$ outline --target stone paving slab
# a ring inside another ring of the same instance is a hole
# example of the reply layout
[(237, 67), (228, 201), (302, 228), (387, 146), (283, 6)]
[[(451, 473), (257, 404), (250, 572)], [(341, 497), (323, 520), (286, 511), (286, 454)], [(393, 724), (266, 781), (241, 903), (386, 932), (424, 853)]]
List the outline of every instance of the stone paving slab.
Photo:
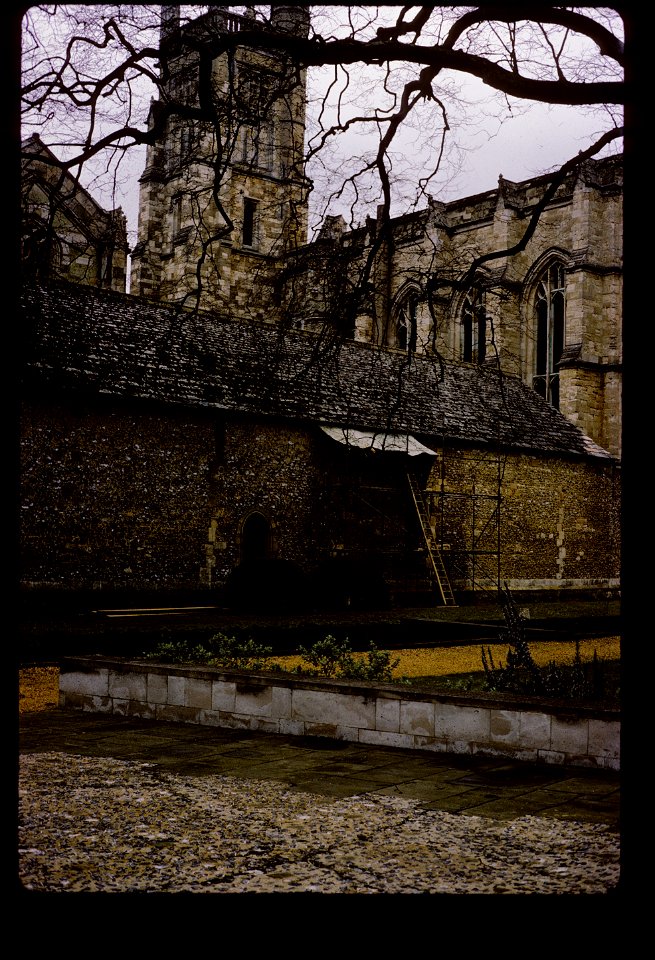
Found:
[(515, 797), (518, 810), (529, 793), (531, 808), (547, 810), (564, 801), (551, 793), (554, 789), (568, 795), (567, 802), (584, 814), (590, 799), (602, 794), (606, 799), (606, 821), (614, 830), (619, 826), (620, 780), (617, 772), (564, 768), (496, 758), (449, 756), (441, 753), (428, 757), (411, 751), (377, 748), (321, 738), (296, 738), (237, 730), (205, 728), (195, 725), (150, 721), (58, 710), (21, 715), (20, 724), (20, 752), (51, 750), (125, 759), (142, 759), (182, 774), (192, 763), (197, 770), (237, 776), (310, 783), (313, 791), (332, 795), (334, 790), (379, 791), (402, 786), (402, 794), (425, 801), (445, 799), (444, 784), (449, 784), (447, 809), (452, 809), (453, 786), (467, 797), (466, 806), (486, 803), (490, 788), (508, 804)]

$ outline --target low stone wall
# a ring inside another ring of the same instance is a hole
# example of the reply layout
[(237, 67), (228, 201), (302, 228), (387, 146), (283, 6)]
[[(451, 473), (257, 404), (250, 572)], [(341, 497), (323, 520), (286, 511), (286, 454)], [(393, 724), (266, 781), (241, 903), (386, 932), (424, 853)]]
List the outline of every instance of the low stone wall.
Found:
[(613, 769), (620, 769), (620, 720), (618, 712), (540, 702), (507, 695), (477, 694), (473, 696), (443, 694), (390, 684), (311, 679), (233, 671), (216, 668), (154, 664), (149, 662), (90, 657), (64, 659), (60, 665), (59, 698), (60, 707), (158, 720), (254, 730), (277, 734), (328, 737), (390, 747), (448, 753), (506, 756), (525, 761)]

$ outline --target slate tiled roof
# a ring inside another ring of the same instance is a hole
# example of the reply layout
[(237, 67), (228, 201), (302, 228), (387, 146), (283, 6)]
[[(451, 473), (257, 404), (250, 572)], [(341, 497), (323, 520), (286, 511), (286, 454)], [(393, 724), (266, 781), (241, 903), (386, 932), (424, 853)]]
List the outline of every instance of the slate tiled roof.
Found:
[(376, 430), (383, 429), (478, 446), (490, 444), (519, 450), (588, 457), (611, 457), (518, 379), (469, 364), (440, 363), (436, 357), (418, 357), (343, 340), (334, 336), (285, 331), (276, 326), (234, 322), (207, 314), (197, 315), (135, 297), (77, 285), (61, 284), (45, 288), (25, 287), (20, 302), (20, 322), (24, 337), (23, 389), (29, 391), (30, 383), (50, 384), (61, 389), (154, 400), (166, 403)]

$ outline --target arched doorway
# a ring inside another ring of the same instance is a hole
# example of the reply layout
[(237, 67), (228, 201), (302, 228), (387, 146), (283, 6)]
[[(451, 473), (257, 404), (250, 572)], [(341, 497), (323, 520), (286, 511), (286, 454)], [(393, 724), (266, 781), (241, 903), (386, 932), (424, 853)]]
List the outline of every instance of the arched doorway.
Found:
[(270, 553), (270, 523), (260, 512), (254, 512), (249, 515), (244, 522), (242, 529), (241, 542), (241, 564), (261, 561), (267, 559)]

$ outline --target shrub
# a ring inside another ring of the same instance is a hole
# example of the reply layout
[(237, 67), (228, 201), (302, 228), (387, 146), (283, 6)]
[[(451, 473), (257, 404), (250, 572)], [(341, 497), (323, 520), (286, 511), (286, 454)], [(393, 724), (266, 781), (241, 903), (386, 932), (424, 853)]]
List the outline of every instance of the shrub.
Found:
[(146, 659), (169, 663), (193, 663), (208, 664), (211, 659), (211, 652), (201, 644), (195, 643), (183, 639), (173, 640), (161, 640), (151, 651), (145, 652), (142, 656)]
[(268, 658), (272, 655), (272, 648), (261, 646), (251, 639), (243, 639), (235, 637), (229, 637), (219, 632), (211, 638), (209, 642), (211, 653), (211, 661), (212, 665), (241, 670), (254, 670), (271, 669), (273, 665), (268, 662)]
[[(276, 672), (282, 672), (282, 666), (271, 660), (272, 648), (258, 645), (251, 639), (233, 638), (219, 632), (208, 640), (206, 644), (192, 644), (187, 640), (164, 639), (151, 651), (145, 654), (144, 658), (171, 663), (193, 663), (224, 667), (229, 669)], [(297, 666), (293, 673), (308, 676), (374, 681), (391, 681), (393, 670), (401, 663), (399, 659), (391, 660), (391, 652), (378, 650), (372, 642), (369, 651), (362, 657), (355, 657), (347, 639), (339, 640), (329, 635), (307, 648), (300, 647), (298, 653), (310, 666)]]
[(242, 670), (279, 669), (278, 664), (269, 664), (268, 659), (272, 653), (272, 649), (258, 645), (251, 639), (232, 637), (219, 633), (209, 639), (206, 644), (194, 643), (182, 639), (161, 641), (154, 649), (144, 655), (146, 659), (153, 659), (159, 662), (204, 664)]
[(507, 664), (504, 668), (501, 663), (496, 667), (490, 648), (481, 648), (482, 662), (485, 678), (485, 689), (492, 691), (506, 691), (576, 701), (600, 699), (606, 695), (605, 672), (595, 650), (592, 662), (584, 665), (581, 658), (579, 640), (575, 640), (575, 652), (571, 665), (558, 665), (552, 660), (543, 668), (538, 667), (533, 658), (524, 634), (524, 622), (506, 586), (501, 596), (510, 647), (507, 654)]
[(300, 645), (297, 654), (310, 664), (309, 668), (298, 667), (297, 672), (309, 674), (314, 676), (333, 677), (339, 672), (341, 664), (350, 653), (350, 648), (347, 640), (339, 640), (328, 634), (323, 640), (318, 640), (308, 649)]
[(347, 639), (339, 640), (330, 634), (322, 640), (317, 641), (308, 649), (300, 647), (297, 653), (310, 664), (310, 668), (296, 667), (296, 673), (314, 676), (357, 680), (378, 681), (391, 681), (393, 671), (400, 662), (399, 658), (391, 662), (391, 653), (387, 651), (379, 651), (372, 642), (369, 650), (364, 657), (355, 657)]

